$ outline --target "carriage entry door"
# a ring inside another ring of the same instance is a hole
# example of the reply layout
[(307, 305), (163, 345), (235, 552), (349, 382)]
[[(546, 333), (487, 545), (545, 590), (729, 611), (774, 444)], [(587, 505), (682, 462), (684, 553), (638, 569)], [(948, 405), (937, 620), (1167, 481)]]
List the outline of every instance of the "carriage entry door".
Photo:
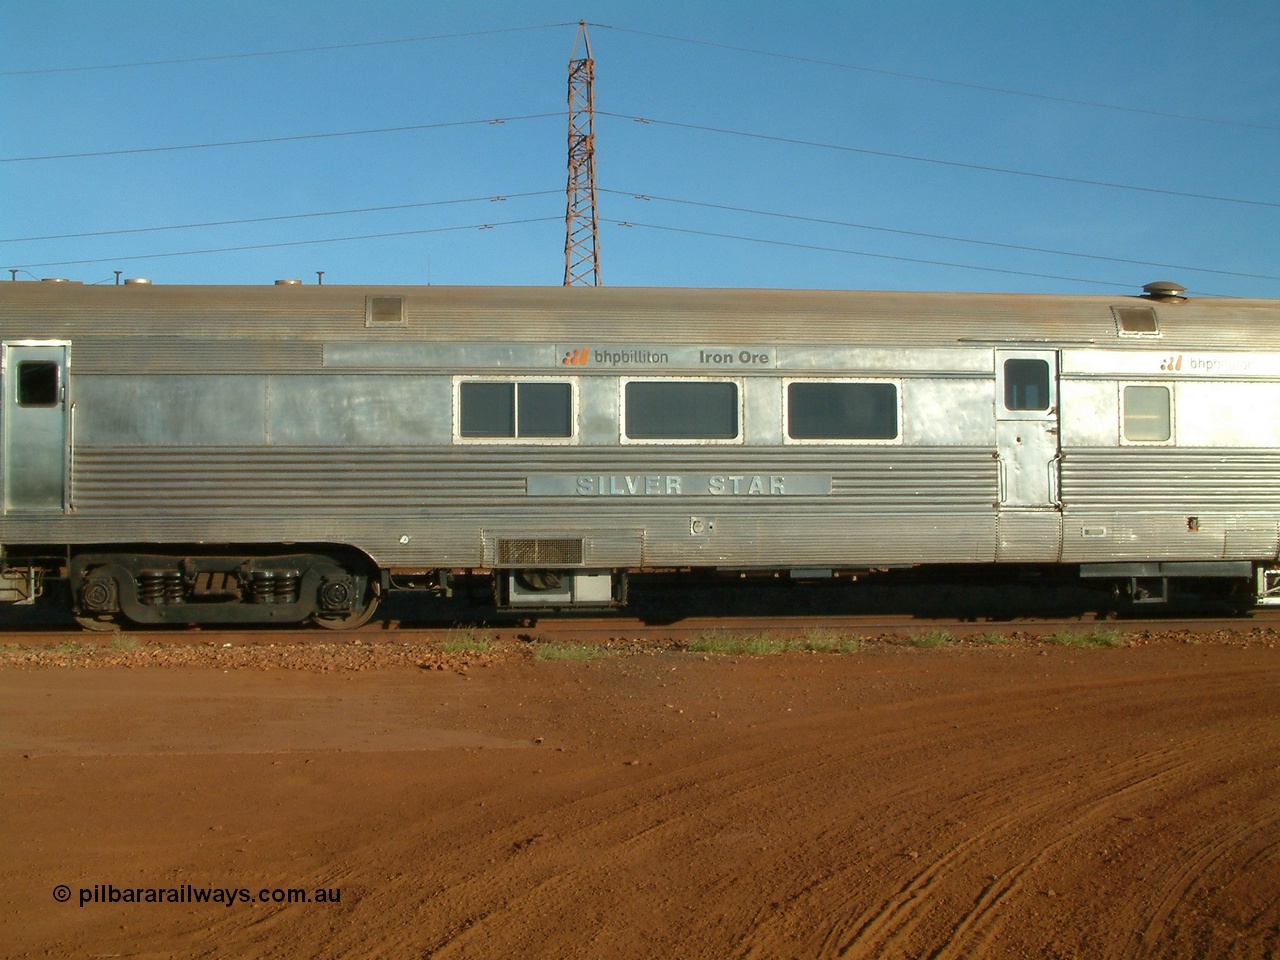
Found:
[(3, 343), (3, 395), (2, 448), (3, 504), (5, 513), (63, 513), (68, 508), (69, 438), (69, 402), (67, 384), (69, 346), (66, 342), (24, 341)]
[(1020, 349), (996, 350), (996, 433), (999, 476), (999, 559), (1049, 563), (1059, 558), (1061, 547), (1060, 455), (1058, 354), (1054, 350)]

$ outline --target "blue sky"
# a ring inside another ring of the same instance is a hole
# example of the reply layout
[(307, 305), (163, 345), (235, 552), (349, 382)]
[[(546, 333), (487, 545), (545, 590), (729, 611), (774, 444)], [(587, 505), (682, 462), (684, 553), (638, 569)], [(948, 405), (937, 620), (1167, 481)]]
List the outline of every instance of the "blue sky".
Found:
[(164, 283), (268, 283), (284, 276), (329, 283), (560, 284), (563, 276), (567, 133), (566, 77), (579, 20), (587, 20), (594, 60), (601, 275), (604, 285), (1016, 291), (1117, 294), (1170, 278), (1197, 294), (1280, 298), (1280, 7), (1272, 0), (957, 2), (424, 2), (308, 0), (5, 0), (0, 48), (0, 91), (6, 111), (0, 139), (0, 265), (30, 276), (114, 282), (114, 270)]

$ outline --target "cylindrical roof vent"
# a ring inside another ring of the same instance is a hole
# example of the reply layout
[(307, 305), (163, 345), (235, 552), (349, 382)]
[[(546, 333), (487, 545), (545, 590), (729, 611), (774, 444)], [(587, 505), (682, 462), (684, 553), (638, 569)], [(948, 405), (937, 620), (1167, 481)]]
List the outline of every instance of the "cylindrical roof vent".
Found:
[(1185, 299), (1185, 287), (1170, 281), (1155, 281), (1147, 284), (1143, 288), (1144, 292), (1149, 298), (1162, 301), (1172, 301)]
[(124, 285), (131, 286), (148, 286), (152, 284), (151, 279), (138, 277), (139, 278), (126, 278), (124, 281)]
[(279, 279), (275, 281), (275, 286), (299, 286), (303, 282), (299, 279)]

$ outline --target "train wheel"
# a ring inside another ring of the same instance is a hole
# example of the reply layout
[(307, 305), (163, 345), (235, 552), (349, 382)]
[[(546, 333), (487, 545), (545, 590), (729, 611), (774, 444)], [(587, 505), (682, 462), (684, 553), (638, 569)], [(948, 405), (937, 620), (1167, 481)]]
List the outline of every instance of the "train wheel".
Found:
[(120, 624), (115, 616), (106, 614), (92, 615), (83, 615), (75, 614), (74, 619), (84, 629), (97, 632), (113, 632), (120, 629)]
[(380, 597), (372, 594), (363, 608), (357, 611), (353, 611), (340, 616), (314, 615), (311, 621), (318, 626), (330, 630), (339, 631), (356, 629), (369, 621), (377, 610), (380, 602)]

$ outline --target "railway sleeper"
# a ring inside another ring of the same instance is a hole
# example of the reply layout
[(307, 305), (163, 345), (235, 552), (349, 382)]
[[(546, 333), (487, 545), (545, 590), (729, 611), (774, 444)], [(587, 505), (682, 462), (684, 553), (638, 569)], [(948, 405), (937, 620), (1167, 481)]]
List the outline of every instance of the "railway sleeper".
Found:
[(379, 602), (383, 585), (373, 564), (360, 556), (335, 553), (308, 553), (273, 555), (167, 555), (143, 553), (86, 553), (73, 556), (68, 573), (75, 615), (84, 626), (110, 629), (120, 617), (137, 624), (290, 624), (309, 621), (340, 630), (367, 622)]

